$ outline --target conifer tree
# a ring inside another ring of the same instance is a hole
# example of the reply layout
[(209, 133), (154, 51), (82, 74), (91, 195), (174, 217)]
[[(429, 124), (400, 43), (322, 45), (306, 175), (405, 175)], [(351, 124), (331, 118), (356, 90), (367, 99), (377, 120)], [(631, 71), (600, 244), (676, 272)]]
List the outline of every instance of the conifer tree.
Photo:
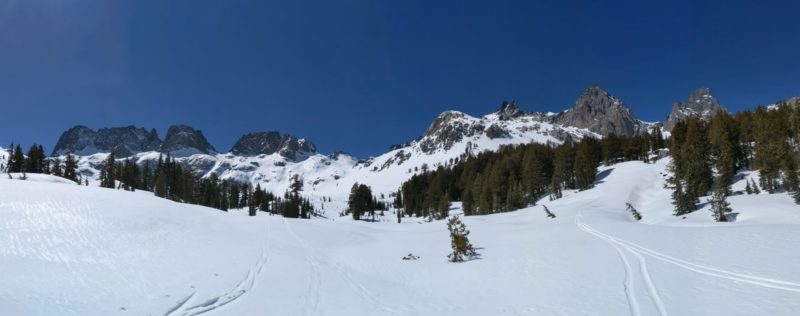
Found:
[(575, 165), (575, 178), (576, 188), (580, 190), (585, 190), (593, 187), (596, 175), (598, 165), (597, 150), (593, 145), (593, 141), (587, 138), (578, 143), (576, 150)]
[(449, 233), (450, 232), (452, 253), (448, 255), (449, 261), (454, 262), (459, 262), (463, 261), (465, 256), (470, 257), (477, 255), (473, 247), (468, 238), (469, 232), (463, 222), (459, 218), (458, 216), (453, 216), (448, 221), (447, 225)]
[(116, 178), (116, 162), (113, 150), (107, 157), (104, 164), (101, 168), (100, 175), (100, 186), (107, 188), (115, 188), (116, 184), (115, 182)]
[(56, 158), (57, 159), (52, 159), (51, 166), (51, 172), (54, 176), (61, 177), (64, 175), (62, 170), (60, 160)]
[(70, 180), (77, 182), (78, 180), (77, 168), (78, 168), (77, 162), (74, 156), (70, 152), (66, 155), (63, 173), (63, 177)]
[(726, 222), (727, 218), (726, 214), (732, 211), (729, 203), (726, 199), (726, 188), (722, 186), (718, 186), (714, 191), (711, 201), (710, 200), (712, 214), (715, 221), (720, 222)]
[(730, 186), (733, 182), (735, 174), (737, 170), (738, 153), (742, 152), (738, 148), (738, 134), (736, 125), (734, 119), (727, 112), (720, 110), (712, 119), (709, 128), (709, 140), (712, 151), (714, 164), (718, 174), (715, 185), (721, 189), (725, 195), (730, 195)]
[(11, 168), (11, 172), (17, 172), (17, 173), (25, 171), (25, 167), (26, 159), (19, 144), (17, 144), (13, 151), (13, 159), (10, 164)]

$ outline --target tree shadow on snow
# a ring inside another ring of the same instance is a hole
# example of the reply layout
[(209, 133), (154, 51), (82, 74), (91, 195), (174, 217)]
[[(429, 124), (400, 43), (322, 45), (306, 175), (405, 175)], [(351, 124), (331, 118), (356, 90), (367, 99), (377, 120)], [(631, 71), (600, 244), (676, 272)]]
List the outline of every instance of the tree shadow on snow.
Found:
[(597, 174), (595, 182), (595, 184), (599, 184), (604, 182), (603, 180), (610, 175), (614, 168), (610, 168), (610, 169), (605, 170)]

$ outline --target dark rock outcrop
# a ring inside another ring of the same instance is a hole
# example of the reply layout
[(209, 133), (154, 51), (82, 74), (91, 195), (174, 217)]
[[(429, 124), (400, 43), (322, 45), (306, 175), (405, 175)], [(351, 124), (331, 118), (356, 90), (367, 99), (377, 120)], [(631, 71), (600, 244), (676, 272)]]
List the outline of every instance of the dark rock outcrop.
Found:
[(562, 125), (588, 129), (593, 132), (603, 135), (615, 134), (622, 135), (634, 135), (642, 129), (642, 123), (638, 120), (630, 109), (619, 99), (611, 95), (596, 85), (591, 85), (584, 91), (576, 101), (574, 106), (554, 117), (554, 122)]
[(675, 102), (669, 115), (664, 125), (665, 130), (671, 131), (678, 122), (685, 120), (691, 116), (697, 116), (705, 120), (709, 120), (720, 110), (726, 111), (711, 94), (709, 88), (701, 87), (692, 93), (685, 102)]
[(254, 156), (264, 154), (268, 155), (277, 153), (288, 159), (295, 160), (302, 160), (311, 155), (317, 152), (314, 144), (306, 139), (301, 139), (291, 135), (286, 134), (282, 134), (273, 131), (271, 132), (258, 132), (245, 134), (238, 140), (231, 150), (234, 155)]
[(161, 145), (161, 141), (158, 137), (157, 133), (153, 128), (149, 131), (143, 128), (138, 128), (134, 126), (106, 128), (95, 131), (85, 126), (79, 125), (64, 132), (59, 139), (52, 153), (53, 156), (63, 155), (69, 153), (80, 155), (89, 155), (97, 153), (102, 153), (113, 152), (118, 157), (128, 157), (141, 152), (158, 150)]
[(517, 106), (516, 101), (507, 102), (509, 101), (503, 101), (500, 107), (496, 112), (500, 120), (510, 120), (514, 118), (519, 117), (525, 113)]
[(169, 127), (166, 137), (161, 148), (161, 152), (166, 152), (173, 156), (189, 156), (195, 154), (214, 154), (216, 151), (208, 142), (202, 132), (186, 125), (174, 125)]
[(432, 153), (439, 149), (449, 150), (453, 145), (466, 137), (470, 137), (483, 132), (485, 126), (479, 123), (471, 121), (464, 113), (453, 111), (446, 111), (439, 115), (430, 126), (421, 139), (419, 143), (420, 149), (424, 152), (428, 154)]

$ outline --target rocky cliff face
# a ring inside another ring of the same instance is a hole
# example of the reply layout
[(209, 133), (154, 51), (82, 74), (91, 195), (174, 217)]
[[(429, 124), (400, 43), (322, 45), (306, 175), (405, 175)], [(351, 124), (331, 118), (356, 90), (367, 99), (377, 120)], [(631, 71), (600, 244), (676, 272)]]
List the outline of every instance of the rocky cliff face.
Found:
[(446, 111), (439, 115), (429, 127), (419, 142), (419, 146), (422, 151), (429, 154), (439, 149), (449, 150), (456, 143), (467, 137), (482, 133), (486, 126), (480, 121), (461, 112), (455, 111)]
[(507, 102), (509, 101), (502, 101), (500, 108), (496, 112), (499, 119), (504, 121), (513, 119), (523, 115), (525, 113), (517, 106), (516, 101)]
[(141, 152), (157, 150), (161, 147), (161, 141), (158, 137), (156, 131), (153, 129), (149, 131), (143, 128), (138, 128), (134, 126), (123, 127), (103, 128), (96, 132), (88, 127), (79, 125), (72, 128), (64, 132), (59, 139), (53, 151), (52, 155), (57, 156), (69, 153), (80, 155), (88, 155), (100, 152), (114, 152), (117, 157), (126, 157)]
[(592, 85), (585, 90), (576, 101), (573, 107), (561, 113), (554, 117), (553, 122), (558, 124), (580, 128), (585, 128), (593, 132), (603, 135), (615, 134), (632, 136), (640, 132), (643, 128), (642, 123), (638, 120), (630, 109), (619, 99), (611, 95), (600, 87), (596, 85)]
[(238, 140), (231, 150), (232, 154), (246, 156), (269, 155), (277, 153), (286, 158), (292, 160), (301, 160), (317, 152), (313, 143), (305, 139), (301, 139), (291, 135), (286, 134), (282, 135), (280, 133), (272, 131), (273, 132), (257, 132), (244, 135)]
[(161, 150), (162, 152), (166, 152), (173, 156), (189, 156), (195, 154), (211, 154), (216, 152), (213, 146), (208, 143), (202, 132), (186, 125), (174, 125), (169, 127), (166, 137), (162, 145)]
[(675, 102), (669, 115), (668, 116), (664, 126), (665, 130), (671, 131), (678, 122), (685, 120), (691, 116), (697, 116), (705, 120), (709, 120), (720, 110), (726, 111), (711, 94), (709, 88), (701, 87), (692, 93), (685, 102)]

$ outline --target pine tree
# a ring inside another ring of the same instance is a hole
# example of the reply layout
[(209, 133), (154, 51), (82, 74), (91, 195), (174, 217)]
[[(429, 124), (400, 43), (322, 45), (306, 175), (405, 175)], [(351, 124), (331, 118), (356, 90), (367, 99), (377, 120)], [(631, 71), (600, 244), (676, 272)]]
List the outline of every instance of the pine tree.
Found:
[(723, 186), (718, 186), (714, 191), (711, 201), (710, 200), (712, 214), (715, 221), (720, 222), (726, 222), (727, 218), (726, 214), (732, 211), (729, 204), (726, 199), (726, 190)]
[(575, 180), (576, 188), (580, 190), (585, 190), (593, 187), (596, 176), (598, 164), (597, 151), (590, 139), (587, 138), (578, 143), (576, 150), (575, 163)]
[(687, 195), (684, 191), (683, 186), (681, 180), (674, 180), (675, 188), (672, 194), (673, 204), (675, 207), (674, 215), (679, 216), (687, 214), (695, 210), (695, 201), (692, 197)]
[(785, 179), (784, 183), (784, 187), (787, 192), (792, 196), (795, 201), (795, 203), (800, 204), (800, 178), (798, 178), (797, 162), (795, 157), (793, 153), (787, 153), (783, 165), (783, 174)]
[(63, 173), (63, 177), (70, 180), (77, 182), (78, 180), (77, 168), (78, 168), (77, 162), (74, 156), (70, 153), (66, 155)]
[(17, 144), (13, 151), (13, 159), (10, 164), (11, 168), (11, 172), (15, 172), (17, 173), (25, 171), (26, 159), (19, 144)]
[(448, 255), (449, 261), (454, 262), (460, 262), (464, 260), (464, 257), (472, 257), (477, 255), (473, 247), (469, 241), (468, 236), (470, 232), (468, 231), (463, 223), (458, 216), (453, 216), (448, 221), (447, 225), (449, 233), (450, 232), (452, 253)]
[(115, 156), (112, 151), (107, 157), (104, 164), (101, 168), (100, 177), (100, 186), (106, 188), (116, 188), (116, 163)]
[(51, 173), (55, 176), (59, 177), (63, 177), (63, 172), (62, 170), (60, 161), (56, 158), (57, 159), (53, 159), (51, 163)]
[(437, 206), (437, 219), (442, 219), (447, 218), (447, 217), (449, 213), (450, 203), (449, 199), (444, 195), (442, 195)]
[(737, 128), (734, 119), (727, 112), (720, 110), (712, 119), (709, 128), (709, 141), (712, 146), (713, 158), (714, 164), (718, 173), (716, 180), (716, 185), (722, 188), (724, 195), (730, 195), (730, 186), (733, 182), (737, 168), (738, 154), (741, 152), (737, 145), (739, 142)]

